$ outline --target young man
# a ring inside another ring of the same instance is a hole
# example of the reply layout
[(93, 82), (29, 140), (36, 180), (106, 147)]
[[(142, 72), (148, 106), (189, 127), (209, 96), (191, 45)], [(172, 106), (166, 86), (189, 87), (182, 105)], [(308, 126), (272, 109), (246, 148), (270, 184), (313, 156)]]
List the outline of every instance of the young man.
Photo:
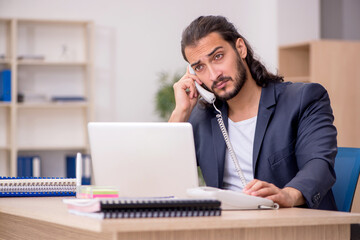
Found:
[[(207, 186), (243, 191), (251, 195), (269, 198), (283, 207), (289, 207), (303, 205), (311, 208), (328, 209), (336, 209), (336, 207), (331, 188), (335, 181), (334, 160), (337, 152), (336, 129), (333, 124), (333, 116), (328, 94), (320, 84), (284, 83), (282, 77), (269, 73), (264, 66), (254, 58), (254, 54), (249, 44), (236, 30), (234, 25), (221, 16), (205, 16), (194, 20), (183, 32), (181, 45), (184, 58), (195, 71), (196, 75), (187, 72), (174, 86), (176, 106), (169, 120), (173, 122), (189, 121), (193, 125), (197, 158)], [(217, 98), (215, 105), (221, 111), (234, 151), (247, 183), (243, 186), (227, 148), (216, 118), (217, 113), (212, 105), (197, 104), (199, 94), (195, 87), (195, 81), (212, 91)]]

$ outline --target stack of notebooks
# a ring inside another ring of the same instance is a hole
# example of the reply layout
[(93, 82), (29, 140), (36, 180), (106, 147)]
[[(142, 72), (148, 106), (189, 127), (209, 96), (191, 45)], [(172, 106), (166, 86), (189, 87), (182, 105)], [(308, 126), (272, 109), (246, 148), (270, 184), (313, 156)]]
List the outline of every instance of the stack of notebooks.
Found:
[(148, 198), (146, 199), (64, 199), (63, 201), (67, 206), (69, 212), (77, 215), (86, 216), (102, 219), (111, 218), (151, 218), (174, 217), (190, 217), (213, 216), (220, 216), (221, 214), (220, 201), (212, 199), (186, 199), (164, 198)]
[(53, 196), (76, 196), (76, 178), (24, 178), (4, 177), (0, 177), (0, 197), (30, 197)]

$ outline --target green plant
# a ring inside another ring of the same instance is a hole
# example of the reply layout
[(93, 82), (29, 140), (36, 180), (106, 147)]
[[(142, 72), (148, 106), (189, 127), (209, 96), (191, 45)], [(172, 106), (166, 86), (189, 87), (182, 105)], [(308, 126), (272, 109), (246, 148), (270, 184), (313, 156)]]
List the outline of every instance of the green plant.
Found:
[(160, 117), (166, 121), (168, 120), (171, 114), (175, 107), (175, 100), (174, 95), (173, 84), (179, 80), (182, 76), (183, 75), (179, 73), (175, 73), (172, 77), (169, 73), (165, 72), (161, 72), (159, 75), (159, 79), (160, 87), (156, 94), (156, 111), (159, 115)]
[(205, 180), (204, 180), (202, 172), (200, 168), (200, 167), (197, 168), (198, 176), (199, 186), (206, 186)]

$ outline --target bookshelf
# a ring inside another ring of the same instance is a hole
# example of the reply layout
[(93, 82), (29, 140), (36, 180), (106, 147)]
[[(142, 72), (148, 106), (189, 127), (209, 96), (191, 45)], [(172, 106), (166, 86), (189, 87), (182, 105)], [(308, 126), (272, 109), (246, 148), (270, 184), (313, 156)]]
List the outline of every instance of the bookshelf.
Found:
[(285, 77), (285, 81), (300, 82), (314, 82), (322, 84), (327, 90), (329, 94), (335, 118), (334, 123), (338, 131), (338, 147), (360, 147), (360, 140), (359, 136), (360, 130), (360, 110), (359, 106), (360, 100), (360, 42), (325, 40), (319, 40), (310, 42), (281, 46), (279, 49), (279, 73)]
[[(94, 79), (93, 68), (93, 21), (44, 20), (10, 18), (12, 19), (0, 19), (0, 71), (7, 69), (11, 70), (11, 102), (0, 102), (0, 158), (8, 167), (6, 175), (11, 176), (16, 176), (17, 170), (17, 157), (22, 154), (34, 153), (39, 156), (43, 152), (61, 151), (65, 154), (73, 154), (78, 151), (88, 153), (89, 149), (87, 133), (87, 123), (93, 120), (93, 83)], [(69, 98), (75, 97), (84, 99), (79, 101), (55, 101), (54, 97)], [(42, 163), (48, 159), (41, 159)]]
[[(3, 174), (7, 172), (3, 170), (8, 168), (9, 164), (10, 154), (10, 128), (11, 124), (10, 120), (11, 110), (10, 112), (11, 107), (11, 103), (7, 102), (0, 102), (0, 159), (4, 159), (0, 163), (0, 169)], [(0, 70), (7, 69), (11, 67), (10, 54), (10, 41), (11, 33), (10, 35), (11, 23), (10, 19), (0, 19)]]

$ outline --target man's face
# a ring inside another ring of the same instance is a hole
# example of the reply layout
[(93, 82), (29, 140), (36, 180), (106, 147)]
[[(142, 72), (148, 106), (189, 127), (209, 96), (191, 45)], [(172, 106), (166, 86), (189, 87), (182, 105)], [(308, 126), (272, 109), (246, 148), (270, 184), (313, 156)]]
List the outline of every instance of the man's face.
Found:
[(234, 97), (239, 93), (247, 78), (246, 69), (244, 64), (237, 50), (236, 50), (217, 33), (212, 33), (199, 40), (195, 46), (187, 46), (185, 49), (185, 54), (190, 64), (199, 78), (207, 87), (213, 91), (217, 98), (225, 101)]

